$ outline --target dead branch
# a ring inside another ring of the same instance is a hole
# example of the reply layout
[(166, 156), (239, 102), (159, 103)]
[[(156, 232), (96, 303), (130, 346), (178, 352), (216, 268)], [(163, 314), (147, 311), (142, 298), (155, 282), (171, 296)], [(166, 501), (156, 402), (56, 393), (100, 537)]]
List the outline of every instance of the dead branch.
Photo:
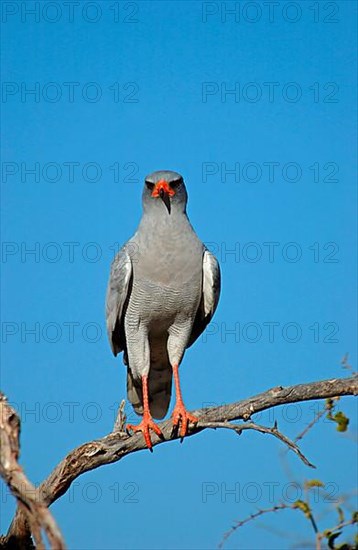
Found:
[(305, 464), (310, 467), (315, 468), (315, 466), (305, 457), (296, 444), (279, 431), (276, 424), (271, 428), (266, 427), (252, 422), (248, 423), (243, 423), (239, 424), (226, 422), (216, 422), (206, 423), (200, 422), (200, 427), (206, 428), (210, 428), (214, 429), (221, 428), (234, 430), (240, 436), (243, 430), (255, 430), (265, 434), (269, 434), (281, 440), (290, 449), (294, 451)]
[(283, 510), (297, 510), (303, 512), (306, 517), (311, 523), (315, 534), (316, 546), (316, 550), (321, 550), (321, 543), (323, 539), (328, 538), (336, 533), (338, 536), (340, 530), (348, 526), (353, 525), (358, 522), (358, 516), (355, 512), (350, 519), (346, 521), (342, 520), (337, 525), (330, 529), (321, 532), (319, 531), (314, 517), (312, 511), (307, 502), (299, 500), (293, 503), (278, 503), (269, 508), (263, 509), (259, 509), (245, 518), (244, 519), (235, 521), (234, 525), (226, 532), (224, 534), (218, 546), (219, 550), (223, 548), (227, 540), (233, 533), (246, 524), (254, 520), (263, 515), (274, 513)]
[[(353, 376), (345, 379), (334, 379), (308, 383), (287, 387), (278, 386), (262, 393), (241, 401), (221, 406), (201, 409), (193, 411), (194, 415), (199, 417), (199, 422), (195, 425), (189, 425), (188, 436), (194, 435), (204, 430), (209, 423), (225, 423), (225, 428), (230, 421), (242, 419), (247, 422), (253, 414), (275, 407), (292, 403), (311, 400), (358, 394), (358, 378)], [(119, 461), (127, 455), (147, 448), (140, 434), (134, 434), (130, 436), (123, 432), (123, 406), (119, 411), (119, 416), (115, 425), (115, 430), (102, 438), (84, 444), (71, 451), (54, 469), (47, 479), (42, 482), (38, 489), (38, 495), (45, 504), (49, 506), (66, 492), (74, 480), (84, 473), (101, 466)], [(7, 540), (17, 541), (17, 548), (21, 548), (21, 544), (29, 535), (29, 526), (26, 522), (26, 517), (22, 509), (18, 508), (17, 512), (8, 532)], [(152, 433), (153, 446), (178, 438), (177, 434), (173, 433), (171, 419), (159, 424), (163, 435), (163, 440)], [(287, 438), (280, 437), (269, 428), (269, 432), (287, 443)], [(295, 449), (295, 444), (290, 442), (290, 448)]]
[(292, 509), (293, 505), (288, 504), (284, 503), (280, 503), (278, 504), (266, 509), (260, 509), (255, 512), (251, 514), (243, 520), (237, 520), (233, 526), (224, 534), (218, 546), (219, 549), (223, 548), (226, 541), (234, 532), (244, 525), (250, 522), (263, 515), (268, 514), (282, 510), (287, 509)]
[[(20, 420), (14, 409), (8, 404), (5, 396), (0, 393), (0, 474), (17, 500), (18, 504), (18, 509), (21, 513), (24, 520), (29, 526), (29, 530), (33, 535), (36, 545), (39, 550), (44, 550), (44, 544), (41, 531), (45, 532), (52, 548), (58, 550), (65, 550), (65, 545), (59, 529), (52, 515), (43, 501), (39, 496), (36, 488), (27, 478), (23, 470), (18, 463), (20, 445), (19, 447)], [(32, 543), (29, 531), (24, 541), (27, 547), (31, 547)]]

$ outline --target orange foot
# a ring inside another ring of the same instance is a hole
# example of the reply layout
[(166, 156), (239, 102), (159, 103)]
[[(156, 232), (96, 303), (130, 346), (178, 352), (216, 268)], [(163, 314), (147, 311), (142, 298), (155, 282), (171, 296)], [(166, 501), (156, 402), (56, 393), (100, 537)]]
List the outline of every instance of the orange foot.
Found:
[(149, 413), (144, 413), (143, 418), (139, 425), (127, 424), (126, 428), (128, 431), (131, 430), (136, 433), (138, 431), (142, 432), (145, 442), (149, 450), (152, 452), (152, 444), (150, 434), (150, 429), (154, 431), (159, 437), (163, 438), (163, 435), (159, 427), (153, 420)]
[(177, 401), (174, 409), (172, 415), (173, 429), (177, 429), (180, 422), (180, 430), (179, 434), (182, 440), (185, 435), (186, 435), (189, 422), (196, 424), (199, 420), (198, 418), (187, 411), (184, 405), (183, 401)]

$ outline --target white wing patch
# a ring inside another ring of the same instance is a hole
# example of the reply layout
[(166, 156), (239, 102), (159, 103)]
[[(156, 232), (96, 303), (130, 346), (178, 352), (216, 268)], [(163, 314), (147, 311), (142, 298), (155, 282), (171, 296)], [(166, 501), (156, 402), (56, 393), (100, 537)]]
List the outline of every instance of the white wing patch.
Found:
[(220, 271), (218, 263), (215, 257), (207, 250), (205, 250), (203, 258), (203, 301), (205, 317), (209, 316), (212, 317), (217, 306), (220, 292)]

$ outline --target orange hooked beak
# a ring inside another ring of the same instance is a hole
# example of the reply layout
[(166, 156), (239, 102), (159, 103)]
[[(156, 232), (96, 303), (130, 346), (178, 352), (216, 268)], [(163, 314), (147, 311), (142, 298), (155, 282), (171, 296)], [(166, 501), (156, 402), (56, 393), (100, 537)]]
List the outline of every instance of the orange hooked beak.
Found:
[(167, 209), (169, 214), (170, 214), (171, 210), (170, 197), (171, 197), (175, 195), (175, 191), (169, 186), (169, 183), (165, 180), (161, 180), (156, 183), (152, 192), (151, 196), (155, 198), (160, 197), (164, 203)]

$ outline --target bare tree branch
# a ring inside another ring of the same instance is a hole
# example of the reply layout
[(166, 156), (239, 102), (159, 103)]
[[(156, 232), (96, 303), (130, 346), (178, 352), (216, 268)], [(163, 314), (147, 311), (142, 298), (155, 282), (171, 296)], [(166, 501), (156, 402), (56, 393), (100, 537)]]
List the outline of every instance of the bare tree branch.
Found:
[[(123, 406), (119, 411), (114, 431), (103, 438), (86, 443), (71, 451), (54, 469), (47, 479), (43, 481), (38, 489), (38, 493), (43, 502), (48, 506), (62, 496), (68, 489), (73, 481), (82, 474), (98, 467), (116, 462), (131, 453), (146, 449), (142, 436), (138, 434), (129, 435), (123, 432)], [(286, 387), (279, 386), (247, 399), (235, 403), (193, 411), (194, 415), (199, 417), (199, 422), (195, 425), (190, 425), (188, 429), (188, 437), (205, 430), (208, 423), (225, 423), (226, 428), (228, 422), (241, 419), (248, 421), (253, 414), (274, 407), (297, 402), (341, 396), (358, 394), (358, 377), (351, 377), (344, 379), (334, 379), (309, 383)], [(22, 510), (18, 509), (7, 536), (9, 540), (16, 540), (18, 546), (28, 535), (29, 528)], [(173, 432), (171, 419), (159, 424), (163, 435), (163, 440), (153, 434), (152, 439), (153, 446), (178, 438), (177, 434)], [(276, 432), (274, 435), (287, 443), (287, 438), (279, 437)], [(290, 447), (294, 449), (294, 443), (290, 442)]]
[[(295, 502), (290, 504), (286, 503), (279, 503), (269, 508), (265, 509), (259, 509), (254, 513), (250, 514), (249, 516), (242, 520), (237, 520), (233, 526), (224, 534), (218, 546), (219, 549), (223, 548), (226, 541), (233, 533), (244, 525), (254, 520), (263, 515), (278, 511), (287, 509), (296, 510), (303, 512), (307, 519), (309, 519), (312, 525), (315, 535), (318, 536), (319, 532), (314, 518), (311, 510), (307, 503), (299, 500)], [(348, 523), (351, 524), (352, 522)]]
[(233, 533), (246, 524), (256, 519), (261, 516), (283, 510), (297, 510), (303, 512), (305, 516), (311, 523), (315, 534), (316, 546), (316, 550), (321, 550), (321, 543), (323, 539), (335, 534), (340, 535), (339, 530), (358, 522), (358, 518), (357, 513), (354, 513), (350, 519), (346, 521), (342, 520), (334, 527), (328, 530), (321, 532), (319, 531), (311, 509), (307, 502), (299, 500), (293, 503), (278, 503), (269, 508), (263, 509), (259, 509), (245, 518), (244, 519), (235, 521), (234, 525), (226, 532), (224, 534), (218, 546), (219, 550), (223, 548), (227, 540)]
[(266, 427), (252, 422), (243, 424), (245, 423), (238, 424), (226, 422), (216, 422), (206, 423), (200, 422), (200, 427), (206, 428), (210, 428), (214, 429), (221, 428), (234, 430), (239, 436), (243, 432), (241, 431), (250, 429), (258, 431), (261, 433), (273, 435), (287, 445), (288, 448), (294, 451), (305, 464), (310, 467), (315, 468), (315, 466), (305, 457), (296, 444), (279, 431), (276, 424), (271, 428)]
[(126, 433), (125, 425), (126, 425), (125, 403), (125, 400), (122, 400), (118, 408), (116, 420), (114, 425), (113, 432)]
[[(17, 500), (19, 508), (23, 518), (29, 525), (38, 549), (43, 550), (45, 548), (42, 536), (41, 531), (44, 530), (53, 549), (60, 550), (65, 550), (65, 545), (59, 529), (52, 515), (45, 504), (39, 496), (36, 488), (27, 478), (23, 470), (18, 463), (19, 453), (19, 448), (20, 420), (14, 409), (8, 404), (5, 396), (0, 392), (0, 474)], [(24, 541), (27, 547), (31, 547), (32, 543), (29, 531)]]
[(292, 505), (284, 503), (280, 503), (278, 504), (266, 509), (260, 509), (256, 512), (251, 514), (247, 517), (242, 520), (237, 520), (233, 526), (224, 534), (218, 546), (219, 549), (223, 548), (226, 541), (234, 532), (244, 525), (250, 522), (263, 515), (275, 512), (286, 509), (293, 509)]

